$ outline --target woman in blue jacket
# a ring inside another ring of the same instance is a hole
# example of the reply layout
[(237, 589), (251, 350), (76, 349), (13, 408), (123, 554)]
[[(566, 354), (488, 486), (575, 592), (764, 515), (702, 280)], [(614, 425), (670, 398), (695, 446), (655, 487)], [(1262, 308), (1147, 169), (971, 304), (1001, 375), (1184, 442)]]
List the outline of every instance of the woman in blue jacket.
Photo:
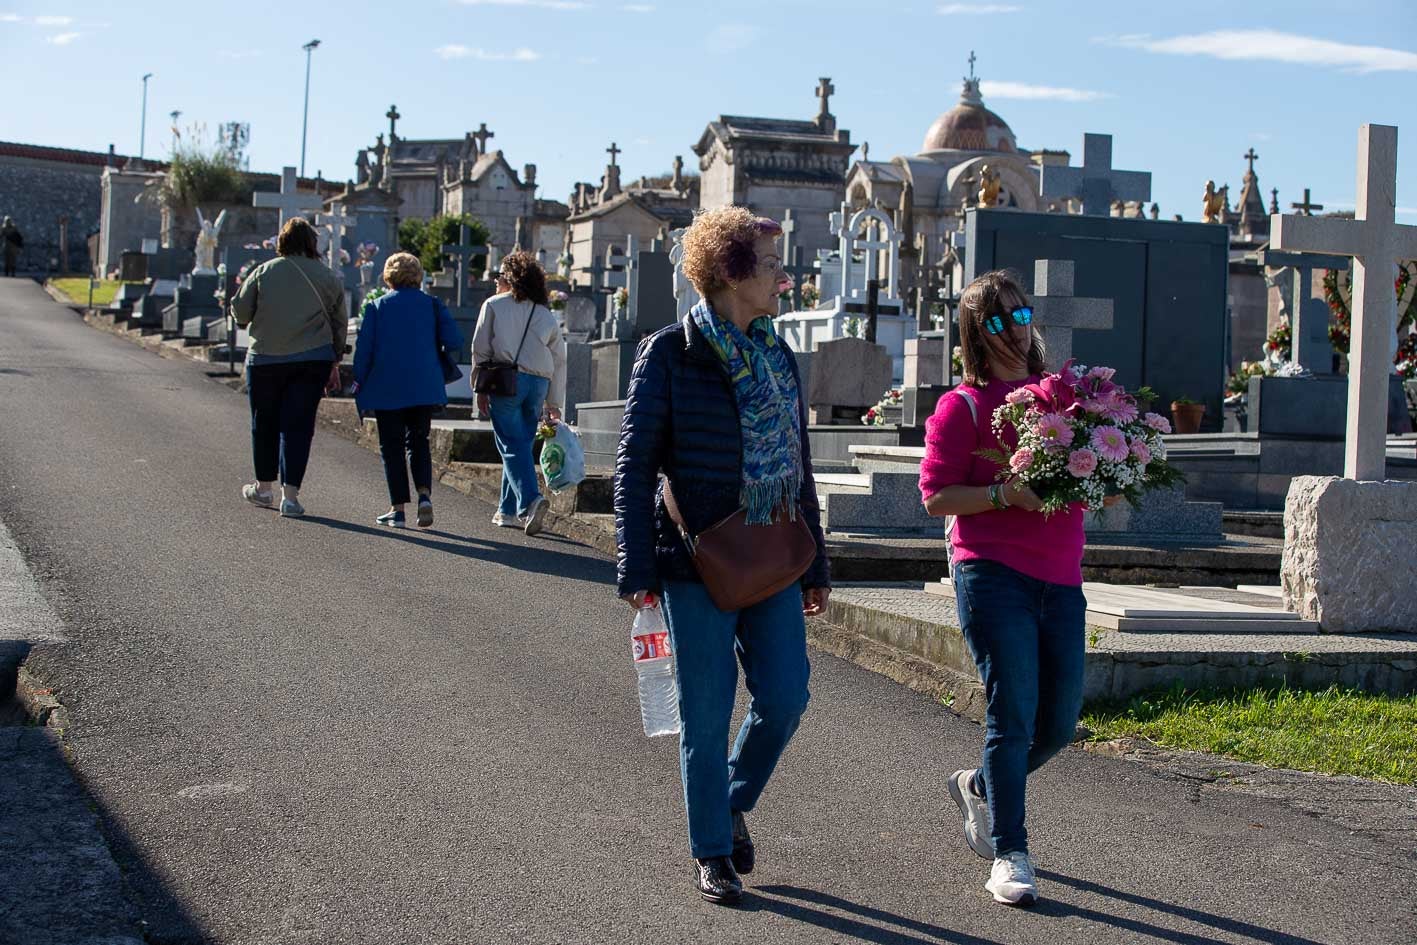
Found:
[[(695, 886), (707, 901), (726, 904), (742, 897), (741, 874), (752, 871), (756, 855), (744, 815), (753, 809), (808, 704), (808, 669), (804, 619), (826, 608), (830, 582), (809, 450), (803, 394), (795, 359), (773, 330), (781, 282), (786, 278), (775, 242), (782, 228), (740, 207), (725, 207), (700, 214), (683, 238), (685, 274), (704, 298), (677, 324), (658, 331), (641, 344), (631, 377), (616, 464), (614, 499), (618, 548), (618, 592), (634, 609), (650, 605), (648, 593), (661, 596), (675, 654), (681, 713), (681, 763)], [(658, 484), (663, 472), (687, 534), (694, 536), (743, 509), (748, 527), (801, 515), (816, 542), (816, 558), (799, 581), (757, 604), (730, 613), (718, 609), (698, 575)], [(729, 758), (725, 759), (740, 660), (752, 702)]]
[(390, 510), (375, 521), (398, 529), (406, 526), (405, 506), (410, 500), (408, 477), (410, 470), (418, 497), (417, 525), (427, 529), (434, 521), (431, 501), (432, 465), (428, 439), (433, 412), (448, 403), (438, 350), (458, 351), (464, 342), (445, 304), (420, 290), (424, 272), (418, 259), (410, 253), (396, 253), (386, 261), (382, 278), (392, 291), (367, 306), (357, 338), (353, 369), (356, 403), (361, 412), (374, 412), (391, 505)]

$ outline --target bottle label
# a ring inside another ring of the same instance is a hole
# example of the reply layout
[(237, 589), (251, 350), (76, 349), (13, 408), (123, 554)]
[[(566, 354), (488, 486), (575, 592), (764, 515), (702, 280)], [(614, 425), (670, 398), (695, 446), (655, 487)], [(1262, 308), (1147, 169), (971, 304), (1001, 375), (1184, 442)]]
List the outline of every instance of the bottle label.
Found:
[(670, 653), (669, 636), (666, 631), (632, 636), (634, 662), (653, 660), (668, 657)]

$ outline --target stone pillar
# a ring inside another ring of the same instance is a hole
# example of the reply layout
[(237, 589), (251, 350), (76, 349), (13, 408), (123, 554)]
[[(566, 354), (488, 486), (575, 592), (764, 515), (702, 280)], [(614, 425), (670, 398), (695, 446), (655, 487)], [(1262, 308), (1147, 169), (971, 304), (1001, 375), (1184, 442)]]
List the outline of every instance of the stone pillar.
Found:
[(1281, 575), (1285, 608), (1305, 619), (1318, 621), (1324, 631), (1334, 633), (1417, 632), (1417, 596), (1411, 591), (1417, 579), (1411, 536), (1417, 531), (1417, 482), (1361, 481), (1331, 477), (1300, 476), (1293, 479), (1285, 506), (1285, 539)]

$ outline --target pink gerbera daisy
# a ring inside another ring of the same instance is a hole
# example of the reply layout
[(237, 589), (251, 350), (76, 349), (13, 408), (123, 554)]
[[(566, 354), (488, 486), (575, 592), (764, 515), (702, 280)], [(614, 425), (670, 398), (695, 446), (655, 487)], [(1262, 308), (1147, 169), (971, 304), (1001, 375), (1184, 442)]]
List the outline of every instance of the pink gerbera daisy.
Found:
[(1102, 458), (1114, 462), (1124, 461), (1128, 456), (1130, 451), (1126, 436), (1122, 430), (1114, 426), (1100, 426), (1093, 431), (1090, 440), (1090, 445)]
[(1035, 429), (1037, 434), (1043, 441), (1046, 447), (1056, 447), (1061, 448), (1070, 446), (1074, 439), (1074, 432), (1068, 422), (1067, 418), (1060, 414), (1052, 413), (1041, 416), (1038, 420)]

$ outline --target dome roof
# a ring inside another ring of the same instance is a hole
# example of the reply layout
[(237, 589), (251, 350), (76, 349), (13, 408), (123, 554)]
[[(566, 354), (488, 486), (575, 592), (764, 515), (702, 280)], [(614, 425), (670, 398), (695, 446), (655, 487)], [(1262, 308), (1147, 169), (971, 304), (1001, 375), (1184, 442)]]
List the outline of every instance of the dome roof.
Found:
[(979, 79), (965, 79), (961, 97), (957, 105), (937, 118), (926, 134), (921, 152), (940, 150), (985, 151), (1012, 153), (1017, 151), (1016, 139), (1013, 132), (1004, 120), (984, 106), (979, 91)]

